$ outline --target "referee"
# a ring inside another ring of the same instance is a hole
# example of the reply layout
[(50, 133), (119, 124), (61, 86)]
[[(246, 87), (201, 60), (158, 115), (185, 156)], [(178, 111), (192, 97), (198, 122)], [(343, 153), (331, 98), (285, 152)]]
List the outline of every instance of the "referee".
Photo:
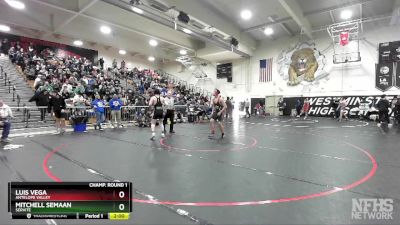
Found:
[(166, 132), (166, 124), (168, 124), (169, 122), (170, 128), (170, 133), (175, 133), (174, 128), (173, 130), (174, 124), (175, 108), (174, 103), (173, 90), (169, 90), (167, 93), (167, 97), (163, 99), (165, 100), (165, 106), (167, 110), (163, 120), (164, 130), (165, 134)]

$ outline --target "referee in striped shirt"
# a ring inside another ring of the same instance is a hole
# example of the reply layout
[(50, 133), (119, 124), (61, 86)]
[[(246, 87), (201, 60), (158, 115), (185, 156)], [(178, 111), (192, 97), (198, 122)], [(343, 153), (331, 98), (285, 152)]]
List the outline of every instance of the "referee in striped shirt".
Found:
[(167, 97), (163, 99), (165, 100), (165, 105), (167, 110), (163, 121), (164, 127), (164, 131), (166, 134), (166, 125), (168, 122), (169, 119), (170, 129), (170, 133), (175, 133), (174, 128), (173, 130), (174, 124), (175, 108), (174, 103), (173, 90), (169, 90), (167, 93)]

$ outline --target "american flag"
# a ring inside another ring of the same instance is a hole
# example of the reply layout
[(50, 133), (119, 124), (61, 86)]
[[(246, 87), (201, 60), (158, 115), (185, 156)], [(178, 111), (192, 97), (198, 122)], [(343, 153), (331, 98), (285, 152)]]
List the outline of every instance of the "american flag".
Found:
[(272, 80), (272, 68), (273, 58), (268, 58), (270, 59), (266, 59), (260, 60), (260, 67), (259, 82), (271, 82)]

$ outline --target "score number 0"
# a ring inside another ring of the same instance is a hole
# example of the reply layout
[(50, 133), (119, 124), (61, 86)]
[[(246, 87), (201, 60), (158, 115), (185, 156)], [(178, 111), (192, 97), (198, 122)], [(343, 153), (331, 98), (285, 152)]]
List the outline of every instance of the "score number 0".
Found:
[[(120, 191), (118, 195), (119, 195), (119, 198), (123, 199), (125, 196), (125, 192), (124, 191)], [(125, 205), (121, 203), (120, 205), (119, 203), (119, 210), (122, 211), (125, 209)]]

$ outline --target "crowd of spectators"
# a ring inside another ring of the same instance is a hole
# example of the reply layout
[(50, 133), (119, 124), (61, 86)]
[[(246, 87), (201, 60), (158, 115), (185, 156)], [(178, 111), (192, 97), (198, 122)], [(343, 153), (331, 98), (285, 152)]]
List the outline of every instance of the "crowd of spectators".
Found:
[[(176, 81), (172, 84), (168, 77), (161, 72), (148, 69), (130, 68), (126, 67), (125, 60), (119, 63), (115, 60), (112, 62), (111, 67), (105, 68), (103, 58), (98, 59), (97, 66), (87, 58), (68, 55), (60, 55), (60, 51), (55, 52), (49, 48), (45, 48), (40, 51), (31, 43), (25, 50), (19, 42), (2, 45), (2, 51), (8, 55), (12, 63), (18, 65), (24, 73), (28, 79), (33, 81), (33, 87), (36, 93), (30, 100), (36, 102), (38, 106), (49, 106), (49, 100), (54, 93), (58, 93), (65, 101), (67, 107), (89, 107), (97, 94), (108, 104), (115, 94), (122, 102), (123, 106), (143, 106), (147, 105), (150, 98), (155, 89), (159, 89), (164, 96), (169, 89), (174, 89), (175, 105), (195, 105), (201, 108), (208, 108), (209, 97), (189, 89), (186, 85)], [(43, 110), (41, 120), (45, 120), (45, 110)]]

